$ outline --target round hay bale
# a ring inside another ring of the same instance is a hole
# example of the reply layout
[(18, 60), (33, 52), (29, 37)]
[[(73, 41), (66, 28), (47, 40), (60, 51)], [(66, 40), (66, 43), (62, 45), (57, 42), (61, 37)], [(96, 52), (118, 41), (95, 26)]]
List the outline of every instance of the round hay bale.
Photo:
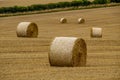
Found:
[(81, 38), (71, 37), (56, 37), (53, 41), (50, 48), (49, 57), (49, 61), (51, 66), (73, 66), (71, 67), (78, 66), (84, 66), (86, 65), (87, 49), (85, 41)]
[(65, 18), (61, 18), (60, 21), (60, 23), (67, 23), (67, 19)]
[(22, 22), (18, 24), (16, 32), (18, 37), (37, 37), (38, 35), (38, 29), (37, 24), (36, 24), (32, 22)]
[(79, 24), (84, 23), (85, 23), (85, 19), (81, 18), (79, 18), (78, 21)]
[(91, 30), (91, 37), (102, 37), (102, 28), (97, 28), (93, 27)]

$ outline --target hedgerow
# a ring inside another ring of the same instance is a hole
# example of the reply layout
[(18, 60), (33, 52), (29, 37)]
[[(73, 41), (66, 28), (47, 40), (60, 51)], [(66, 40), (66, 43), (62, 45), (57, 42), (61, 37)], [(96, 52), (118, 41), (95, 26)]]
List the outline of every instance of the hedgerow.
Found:
[[(75, 0), (71, 2), (60, 2), (56, 3), (42, 4), (36, 4), (28, 6), (20, 6), (6, 7), (1, 7), (0, 9), (0, 13), (13, 13), (22, 12), (35, 11), (46, 10), (58, 8), (74, 7), (85, 6), (87, 6), (91, 4), (105, 4), (109, 2), (110, 2), (110, 0), (95, 0), (92, 2), (91, 2), (87, 0)], [(111, 0), (112, 3), (113, 2), (120, 2), (120, 0)]]

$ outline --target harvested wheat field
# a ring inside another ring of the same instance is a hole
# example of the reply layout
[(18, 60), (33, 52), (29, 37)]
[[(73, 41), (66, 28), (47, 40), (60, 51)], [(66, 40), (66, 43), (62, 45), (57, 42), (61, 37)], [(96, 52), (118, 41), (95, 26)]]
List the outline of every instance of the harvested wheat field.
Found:
[[(74, 0), (46, 0), (48, 1), (44, 0), (0, 0), (0, 7), (4, 7), (15, 6), (15, 5), (20, 6), (26, 6), (34, 4), (45, 4), (50, 3), (63, 2), (67, 2), (65, 1), (70, 2)], [(88, 1), (92, 1), (94, 0), (90, 0)]]
[(48, 1), (44, 0), (0, 0), (0, 7), (5, 7), (9, 6), (7, 7), (12, 6), (18, 5), (21, 6), (25, 6), (35, 4), (42, 4), (53, 3), (67, 1), (74, 1), (72, 0), (46, 0)]
[[(0, 80), (120, 80), (120, 6), (116, 7), (103, 8), (91, 9), (80, 10), (68, 11), (60, 12), (41, 14), (28, 15), (20, 16), (6, 17), (0, 18)], [(51, 67), (49, 63), (48, 52), (49, 52), (50, 44), (54, 37), (61, 37), (59, 36), (70, 37), (81, 37), (86, 40), (87, 46), (87, 63), (86, 67)], [(21, 38), (17, 37), (16, 33), (16, 29), (19, 22), (24, 22), (27, 21), (34, 22), (38, 25), (39, 33), (38, 38)], [(102, 38), (91, 38), (90, 34), (91, 32), (91, 28), (94, 27), (101, 27), (103, 32), (102, 33)], [(64, 24), (60, 24), (58, 20), (62, 17), (66, 17), (68, 19), (68, 23)], [(82, 17), (87, 21), (83, 24), (79, 24), (78, 25), (77, 20), (80, 17)]]

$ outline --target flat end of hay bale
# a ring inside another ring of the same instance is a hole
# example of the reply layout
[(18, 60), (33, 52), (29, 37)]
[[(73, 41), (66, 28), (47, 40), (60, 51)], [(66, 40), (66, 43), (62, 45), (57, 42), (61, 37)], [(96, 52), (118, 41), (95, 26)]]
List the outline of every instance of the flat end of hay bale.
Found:
[(85, 40), (81, 38), (78, 38), (75, 42), (73, 49), (73, 66), (86, 66), (87, 52), (87, 46)]
[(49, 55), (49, 61), (51, 66), (72, 66), (70, 67), (79, 66), (84, 66), (86, 65), (87, 49), (85, 41), (83, 39), (74, 37), (56, 37), (51, 44)]
[(60, 23), (67, 23), (67, 19), (65, 18), (61, 18), (60, 21)]
[(37, 24), (36, 24), (32, 22), (20, 22), (17, 27), (16, 34), (17, 32), (17, 37), (30, 37), (34, 38), (38, 36), (38, 29)]
[(91, 37), (94, 38), (102, 38), (102, 28), (94, 27), (91, 29)]

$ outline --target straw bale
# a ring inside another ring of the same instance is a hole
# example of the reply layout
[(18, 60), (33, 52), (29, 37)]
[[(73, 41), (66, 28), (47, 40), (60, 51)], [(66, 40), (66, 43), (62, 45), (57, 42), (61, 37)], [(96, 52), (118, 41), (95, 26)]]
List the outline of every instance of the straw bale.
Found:
[(49, 61), (51, 66), (74, 66), (72, 67), (77, 66), (84, 66), (86, 65), (87, 49), (85, 41), (81, 38), (71, 37), (56, 37), (51, 44), (49, 55)]
[(60, 21), (60, 23), (67, 23), (67, 19), (65, 18), (61, 18)]
[(85, 23), (85, 19), (81, 18), (79, 18), (78, 21), (79, 24), (84, 23)]
[(18, 37), (37, 37), (38, 35), (38, 29), (37, 24), (36, 24), (32, 22), (20, 22), (17, 27), (17, 28), (16, 32)]
[(102, 36), (102, 28), (93, 27), (91, 30), (91, 37), (97, 37), (101, 38)]

